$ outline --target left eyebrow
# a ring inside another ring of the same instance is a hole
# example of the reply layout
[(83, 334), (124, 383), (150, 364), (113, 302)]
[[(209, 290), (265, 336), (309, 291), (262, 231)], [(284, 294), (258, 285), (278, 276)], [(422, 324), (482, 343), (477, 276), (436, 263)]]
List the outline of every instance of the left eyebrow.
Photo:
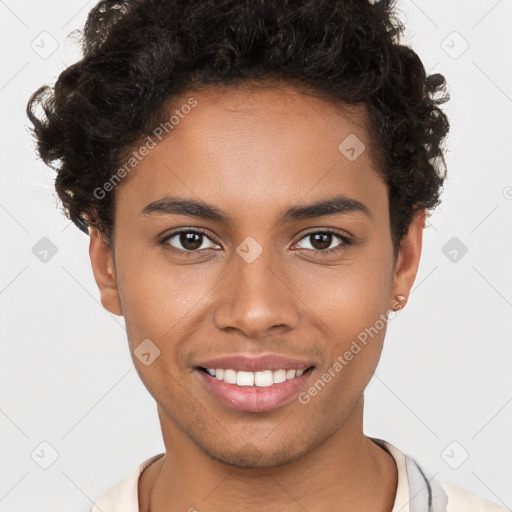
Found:
[(281, 223), (331, 215), (344, 214), (355, 212), (361, 212), (370, 217), (371, 217), (370, 209), (363, 203), (343, 195), (339, 195), (331, 198), (323, 199), (308, 205), (300, 205), (289, 208), (282, 217), (279, 222)]
[[(215, 206), (205, 202), (171, 195), (167, 195), (157, 200), (150, 203), (142, 210), (141, 214), (145, 216), (156, 213), (171, 215), (185, 215), (227, 223), (231, 220), (230, 216), (223, 210)], [(293, 221), (332, 215), (345, 214), (355, 212), (361, 212), (370, 217), (371, 217), (370, 209), (363, 203), (355, 199), (342, 195), (332, 197), (320, 200), (310, 204), (293, 206), (288, 209), (283, 213), (278, 222), (280, 224)]]

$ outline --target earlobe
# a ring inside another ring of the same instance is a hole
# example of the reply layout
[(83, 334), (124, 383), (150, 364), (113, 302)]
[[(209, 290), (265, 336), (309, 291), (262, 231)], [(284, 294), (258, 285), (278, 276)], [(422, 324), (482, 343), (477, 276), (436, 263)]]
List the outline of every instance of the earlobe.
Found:
[(410, 225), (407, 233), (404, 237), (401, 243), (395, 267), (391, 300), (394, 305), (397, 301), (396, 296), (401, 296), (399, 309), (403, 308), (407, 302), (409, 296), (417, 274), (421, 255), (423, 230), (425, 225), (427, 210), (423, 209), (416, 213)]
[(121, 316), (123, 315), (118, 290), (114, 264), (112, 257), (112, 252), (105, 242), (98, 229), (89, 225), (89, 232), (90, 240), (89, 253), (94, 277), (100, 293), (100, 297), (103, 307), (112, 313)]

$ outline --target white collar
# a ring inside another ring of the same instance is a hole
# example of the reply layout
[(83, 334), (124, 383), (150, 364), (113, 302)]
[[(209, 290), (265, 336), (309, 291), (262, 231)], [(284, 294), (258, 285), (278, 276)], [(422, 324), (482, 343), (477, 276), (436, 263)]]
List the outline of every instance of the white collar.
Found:
[(390, 443), (384, 440), (370, 437), (371, 440), (385, 449), (394, 459), (397, 467), (398, 477), (397, 489), (396, 491), (395, 500), (392, 508), (392, 512), (410, 512), (409, 505), (410, 500), (409, 491), (409, 485), (407, 472), (405, 455), (400, 450)]

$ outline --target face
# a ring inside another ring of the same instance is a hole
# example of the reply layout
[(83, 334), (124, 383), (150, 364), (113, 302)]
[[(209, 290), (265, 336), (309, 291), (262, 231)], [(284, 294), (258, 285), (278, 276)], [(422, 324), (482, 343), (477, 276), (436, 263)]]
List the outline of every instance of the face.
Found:
[[(396, 261), (393, 254), (387, 186), (376, 170), (362, 110), (341, 109), (288, 87), (247, 90), (222, 87), (184, 95), (173, 107), (197, 102), (166, 137), (150, 150), (116, 190), (114, 254), (109, 253), (96, 232), (91, 231), (90, 255), (104, 308), (125, 317), (131, 354), (141, 379), (157, 403), (163, 430), (171, 438), (183, 434), (210, 457), (237, 466), (268, 467), (291, 462), (319, 446), (349, 422), (376, 367), (385, 335), (385, 318), (399, 293), (407, 297), (416, 273), (421, 246), (422, 217), (416, 217)], [(272, 385), (241, 385), (228, 382), (233, 375), (243, 384), (255, 378), (259, 384), (277, 381)], [(225, 370), (209, 376), (201, 367)], [(282, 369), (304, 371), (286, 372), (289, 379), (281, 383)], [(361, 429), (360, 417), (349, 424)], [(246, 372), (239, 376), (230, 370)]]

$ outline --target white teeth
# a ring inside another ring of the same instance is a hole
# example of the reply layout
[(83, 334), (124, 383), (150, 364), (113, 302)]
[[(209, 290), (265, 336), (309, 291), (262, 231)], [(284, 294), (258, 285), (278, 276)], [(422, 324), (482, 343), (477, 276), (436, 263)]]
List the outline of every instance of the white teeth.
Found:
[(286, 373), (286, 380), (294, 378), (296, 375), (296, 370), (288, 370)]
[(274, 384), (273, 379), (273, 372), (270, 370), (266, 370), (264, 371), (256, 372), (255, 375), (254, 382), (255, 386), (262, 387), (266, 387), (270, 386)]
[(240, 371), (237, 372), (236, 380), (236, 384), (239, 386), (253, 386), (254, 384), (254, 373), (252, 372)]
[(287, 378), (287, 372), (284, 370), (276, 370), (275, 372), (274, 370), (273, 376), (274, 384), (278, 383), (285, 382)]
[(236, 371), (233, 369), (218, 369), (208, 368), (206, 370), (208, 374), (218, 379), (230, 384), (235, 384), (239, 386), (248, 386), (265, 387), (284, 382), (300, 376), (304, 373), (304, 370), (286, 370), (282, 369), (273, 371), (271, 370), (267, 370), (255, 372), (241, 371)]
[(222, 380), (227, 383), (234, 384), (236, 384), (237, 378), (237, 373), (235, 370), (231, 369), (225, 369), (224, 372), (223, 378)]

